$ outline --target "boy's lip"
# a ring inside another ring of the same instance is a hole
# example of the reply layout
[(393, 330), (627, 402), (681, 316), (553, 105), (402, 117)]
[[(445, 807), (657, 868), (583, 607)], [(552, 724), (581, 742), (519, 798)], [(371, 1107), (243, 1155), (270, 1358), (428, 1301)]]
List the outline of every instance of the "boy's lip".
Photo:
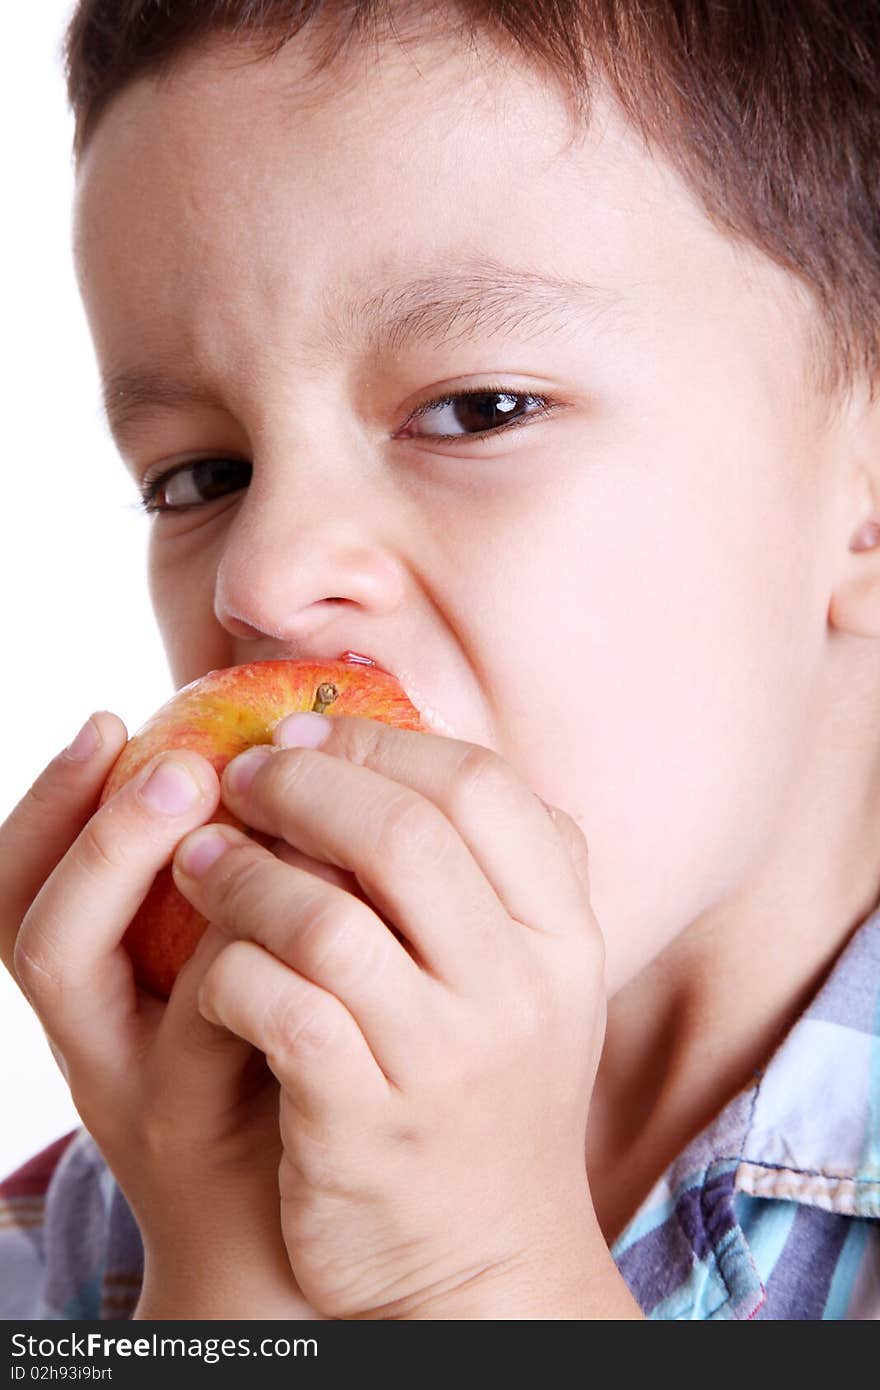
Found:
[(371, 666), (393, 676), (401, 686), (408, 698), (418, 711), (424, 725), (433, 732), (449, 737), (457, 737), (453, 729), (437, 710), (429, 704), (416, 684), (415, 679), (411, 672), (399, 668), (393, 669), (368, 655), (347, 650), (336, 659), (346, 662)]
[(336, 659), (340, 661), (352, 664), (363, 664), (372, 666), (379, 670), (389, 674), (393, 674), (384, 667), (372, 657), (349, 650), (343, 653)]

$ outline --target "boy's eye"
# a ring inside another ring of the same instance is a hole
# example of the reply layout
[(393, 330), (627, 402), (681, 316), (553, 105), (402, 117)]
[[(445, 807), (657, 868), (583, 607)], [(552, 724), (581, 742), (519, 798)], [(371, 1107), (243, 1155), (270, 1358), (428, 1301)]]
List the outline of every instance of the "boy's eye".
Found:
[[(530, 419), (548, 414), (555, 403), (544, 397), (489, 388), (478, 388), (431, 400), (414, 411), (394, 439), (424, 438), (445, 443), (463, 439), (485, 440), (506, 430), (527, 424)], [(183, 463), (141, 483), (141, 507), (148, 513), (179, 512), (203, 505), (248, 486), (252, 473), (252, 465), (242, 460), (222, 458), (207, 458)], [(438, 428), (425, 428), (428, 422)]]
[(147, 513), (182, 511), (205, 504), (248, 485), (252, 472), (252, 465), (240, 460), (220, 458), (206, 458), (185, 463), (166, 471), (152, 479), (145, 479), (141, 486), (141, 505)]
[[(543, 397), (486, 388), (461, 392), (427, 403), (416, 410), (404, 428), (403, 437), (426, 437), (434, 439), (449, 440), (483, 434), (489, 432), (496, 433), (535, 415), (545, 413), (550, 403)], [(431, 421), (439, 428), (411, 430), (412, 423)]]

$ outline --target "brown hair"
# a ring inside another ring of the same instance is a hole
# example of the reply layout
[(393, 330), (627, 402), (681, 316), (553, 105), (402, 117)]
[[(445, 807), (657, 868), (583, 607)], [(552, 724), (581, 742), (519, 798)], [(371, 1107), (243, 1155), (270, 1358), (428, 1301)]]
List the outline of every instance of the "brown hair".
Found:
[(600, 76), (648, 143), (671, 163), (716, 225), (749, 242), (805, 282), (817, 300), (823, 329), (823, 385), (830, 391), (864, 373), (874, 386), (880, 378), (880, 0), (562, 0), (447, 0), (446, 5), (392, 0), (80, 0), (66, 33), (65, 56), (69, 99), (76, 118), (75, 155), (80, 158), (106, 104), (137, 76), (167, 72), (186, 49), (210, 35), (223, 33), (255, 44), (257, 58), (276, 53), (308, 24), (324, 39), (316, 68), (326, 67), (356, 39), (397, 33), (396, 16), (430, 20), (466, 41), (482, 35), (510, 45), (554, 79), (587, 119), (590, 85)]

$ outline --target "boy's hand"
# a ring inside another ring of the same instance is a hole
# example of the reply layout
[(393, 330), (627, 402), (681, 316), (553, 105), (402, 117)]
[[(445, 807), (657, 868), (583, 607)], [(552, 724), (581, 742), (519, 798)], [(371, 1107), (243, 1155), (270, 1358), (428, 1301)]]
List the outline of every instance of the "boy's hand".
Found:
[(103, 783), (126, 741), (125, 725), (109, 712), (92, 716), (103, 743), (90, 757), (76, 762), (65, 752), (54, 758), (0, 829), (0, 953), (40, 1018), (84, 1123), (105, 1156), (132, 1206), (145, 1243), (146, 1281), (136, 1317), (311, 1317), (291, 1274), (280, 1231), (277, 1184), (280, 1155), (277, 1084), (259, 1053), (202, 1019), (195, 1002), (204, 973), (224, 939), (209, 928), (166, 1005), (137, 988), (121, 937), (160, 868), (168, 863), (180, 838), (215, 813), (220, 785), (211, 764), (190, 751), (177, 750), (172, 760), (194, 777), (191, 803), (165, 812), (149, 804), (145, 785), (159, 758), (97, 810)]
[[(586, 844), (575, 822), (534, 795), (505, 761), (482, 747), (363, 719), (332, 717), (324, 751), (265, 749), (233, 760), (220, 783), (225, 804), (248, 825), (279, 838), (274, 853), (228, 827), (206, 828), (185, 840), (174, 857), (175, 881), (193, 904), (232, 938), (208, 968), (198, 996), (203, 1013), (264, 1051), (282, 1087), (282, 1225), (294, 1273), (311, 1303), (330, 1317), (641, 1317), (602, 1239), (590, 1202), (584, 1157), (587, 1114), (604, 1033), (603, 941), (589, 903)], [(244, 765), (258, 770), (247, 791), (234, 780)], [(228, 847), (206, 870), (215, 833)], [(204, 877), (188, 876), (201, 857)]]

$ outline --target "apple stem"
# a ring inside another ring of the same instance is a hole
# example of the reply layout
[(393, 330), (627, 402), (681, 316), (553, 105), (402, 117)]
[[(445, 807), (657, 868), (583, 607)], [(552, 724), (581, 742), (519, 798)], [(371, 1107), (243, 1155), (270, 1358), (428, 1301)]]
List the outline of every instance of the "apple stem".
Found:
[(323, 714), (327, 707), (331, 704), (338, 698), (339, 692), (336, 686), (331, 683), (322, 683), (317, 690), (311, 713)]

